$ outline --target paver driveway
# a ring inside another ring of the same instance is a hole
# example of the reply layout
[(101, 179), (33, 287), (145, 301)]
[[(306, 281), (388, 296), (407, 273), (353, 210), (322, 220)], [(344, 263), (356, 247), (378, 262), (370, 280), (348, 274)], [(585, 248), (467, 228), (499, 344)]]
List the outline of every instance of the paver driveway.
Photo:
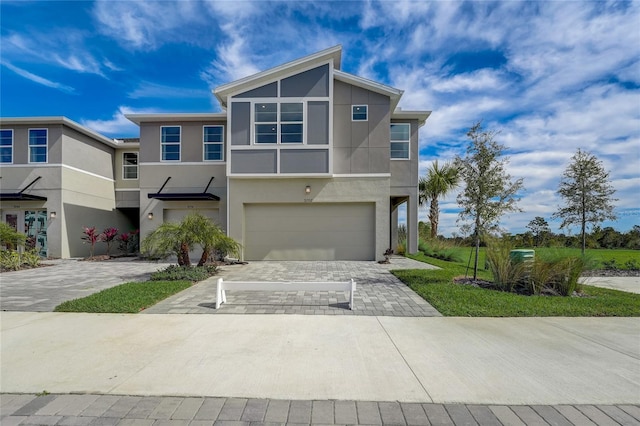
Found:
[[(246, 265), (223, 266), (219, 275), (203, 281), (184, 291), (171, 297), (144, 311), (146, 313), (252, 314), (355, 315), (394, 316), (424, 317), (441, 315), (432, 306), (388, 271), (395, 269), (438, 269), (434, 266), (402, 257), (393, 257), (390, 264), (381, 264), (371, 261), (274, 261), (252, 262)], [(216, 283), (218, 276), (231, 281), (347, 281), (354, 278), (357, 287), (354, 297), (354, 309), (349, 311), (346, 293), (329, 291), (321, 292), (253, 292), (231, 291), (227, 292), (227, 303), (215, 310)]]
[(138, 261), (133, 258), (120, 258), (107, 261), (95, 262), (80, 261), (76, 259), (54, 260), (41, 262), (50, 266), (27, 270), (0, 273), (0, 309), (7, 311), (32, 311), (43, 312), (52, 311), (56, 306), (65, 301), (83, 297), (125, 282), (147, 280), (149, 274), (169, 265), (169, 263), (157, 262)]
[[(246, 265), (222, 266), (218, 275), (228, 280), (275, 281), (346, 281), (352, 278), (357, 281), (357, 290), (354, 297), (355, 309), (349, 311), (345, 292), (229, 292), (227, 296), (228, 303), (215, 311), (215, 288), (217, 277), (204, 281), (157, 304), (144, 313), (206, 313), (210, 314), (241, 313), (352, 315), (421, 316), (441, 316), (434, 308), (390, 273), (390, 269), (434, 269), (431, 265), (404, 258), (392, 258), (391, 264), (379, 264), (375, 262), (336, 261), (282, 262), (251, 262)], [(28, 270), (0, 273), (0, 309), (7, 311), (51, 311), (62, 302), (89, 295), (125, 282), (146, 280), (150, 273), (166, 267), (169, 263), (142, 261), (131, 258), (122, 258), (99, 262), (88, 262), (75, 259), (44, 261), (51, 266)]]

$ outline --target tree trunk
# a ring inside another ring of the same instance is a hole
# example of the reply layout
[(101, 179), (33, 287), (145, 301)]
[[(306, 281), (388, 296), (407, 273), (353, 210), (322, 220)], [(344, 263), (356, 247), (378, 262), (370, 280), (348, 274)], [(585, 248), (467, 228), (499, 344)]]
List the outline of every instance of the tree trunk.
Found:
[(197, 265), (198, 266), (204, 266), (208, 260), (210, 251), (210, 248), (208, 247), (204, 247), (203, 250), (201, 257)]
[(475, 251), (474, 268), (474, 277), (473, 275), (474, 282), (477, 279), (478, 263), (479, 256), (480, 240), (478, 232), (476, 231)]
[(431, 238), (433, 239), (437, 238), (438, 233), (439, 211), (439, 203), (437, 197), (433, 197), (431, 200), (429, 217), (431, 225)]
[[(180, 250), (179, 260), (179, 264), (182, 266), (191, 266), (191, 264), (189, 254), (189, 245), (185, 243), (181, 243)], [(180, 263), (180, 258), (182, 259), (182, 263)]]

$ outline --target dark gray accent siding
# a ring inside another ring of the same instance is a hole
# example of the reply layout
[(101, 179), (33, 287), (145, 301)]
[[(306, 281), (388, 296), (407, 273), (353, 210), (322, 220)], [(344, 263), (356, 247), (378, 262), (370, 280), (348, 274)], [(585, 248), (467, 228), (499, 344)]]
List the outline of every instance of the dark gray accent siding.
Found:
[(251, 104), (248, 102), (233, 102), (231, 105), (231, 145), (250, 145), (250, 120)]
[(280, 154), (281, 166), (281, 173), (328, 173), (328, 150), (324, 149), (312, 150), (295, 150), (290, 149), (286, 150), (282, 150)]
[(325, 65), (292, 76), (281, 80), (281, 97), (309, 97), (313, 96), (322, 97), (329, 96), (329, 66)]
[(240, 150), (232, 151), (231, 152), (231, 173), (243, 173), (247, 174), (258, 173), (276, 173), (277, 162), (276, 155), (276, 150)]
[(314, 101), (308, 103), (307, 126), (307, 144), (329, 144), (329, 102), (312, 102)]
[(277, 81), (269, 84), (244, 92), (234, 96), (234, 98), (248, 98), (271, 97), (277, 97)]

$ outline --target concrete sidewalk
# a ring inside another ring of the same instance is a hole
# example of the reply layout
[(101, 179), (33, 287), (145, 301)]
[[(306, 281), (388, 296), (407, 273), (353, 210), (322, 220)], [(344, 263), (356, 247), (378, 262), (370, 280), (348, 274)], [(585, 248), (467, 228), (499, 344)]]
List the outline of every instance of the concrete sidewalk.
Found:
[(249, 316), (76, 314), (1, 312), (1, 343), (0, 388), (3, 393), (86, 393), (120, 395), (158, 395), (296, 400), (335, 400), (520, 405), (555, 404), (640, 404), (640, 318), (437, 318), (347, 317), (282, 315), (253, 315)]
[(640, 277), (597, 277), (581, 277), (579, 280), (580, 283), (592, 286), (617, 290), (640, 294)]

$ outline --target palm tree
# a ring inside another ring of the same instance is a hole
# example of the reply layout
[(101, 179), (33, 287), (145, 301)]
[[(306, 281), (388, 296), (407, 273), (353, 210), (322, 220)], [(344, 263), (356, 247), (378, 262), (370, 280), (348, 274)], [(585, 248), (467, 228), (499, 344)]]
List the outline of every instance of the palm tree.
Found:
[(203, 250), (198, 266), (204, 265), (208, 259), (212, 251), (217, 249), (226, 253), (235, 253), (239, 251), (240, 245), (228, 236), (214, 223), (208, 218), (197, 211), (184, 217), (180, 223), (165, 222), (145, 238), (142, 244), (142, 252), (154, 257), (164, 258), (172, 254), (176, 256), (180, 266), (191, 266), (189, 252), (196, 246), (200, 246)]
[(439, 212), (439, 199), (447, 194), (458, 186), (460, 180), (459, 171), (452, 162), (446, 162), (440, 167), (436, 159), (427, 172), (426, 177), (421, 177), (419, 181), (419, 205), (426, 204), (430, 199), (430, 205), (429, 218), (431, 226), (431, 238), (436, 238), (438, 234)]

